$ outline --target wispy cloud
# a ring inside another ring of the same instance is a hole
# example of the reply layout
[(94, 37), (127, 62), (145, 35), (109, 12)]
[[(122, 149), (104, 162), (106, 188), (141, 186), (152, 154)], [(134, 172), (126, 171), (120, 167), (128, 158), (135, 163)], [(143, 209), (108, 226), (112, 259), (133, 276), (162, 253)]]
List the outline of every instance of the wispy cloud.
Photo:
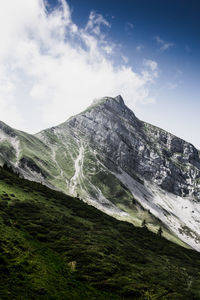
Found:
[(127, 56), (122, 55), (122, 59), (125, 64), (129, 63), (127, 62), (129, 61)]
[(149, 60), (145, 59), (144, 61), (144, 65), (148, 67), (153, 71), (154, 71), (158, 69), (158, 65), (157, 62), (153, 61), (154, 60)]
[(134, 29), (134, 24), (129, 22), (127, 22), (127, 27), (131, 28), (129, 29)]
[(170, 48), (175, 46), (175, 44), (170, 42), (166, 42), (159, 37), (160, 36), (155, 36), (154, 39), (160, 47), (161, 52), (162, 51), (165, 51)]
[[(146, 70), (142, 71), (147, 75), (145, 76), (150, 77), (149, 80), (152, 81), (156, 78), (158, 77), (158, 71), (159, 71), (157, 62), (149, 59), (144, 59), (143, 64), (149, 71), (149, 68), (151, 72), (149, 73), (150, 72)], [(153, 73), (154, 76), (150, 75)]]
[(142, 45), (138, 45), (136, 48), (137, 51), (139, 52), (143, 50), (144, 48), (144, 46)]
[(59, 5), (52, 10), (46, 9), (46, 1), (38, 0), (9, 0), (1, 2), (0, 17), (0, 36), (1, 40), (0, 55), (0, 119), (15, 127), (32, 132), (40, 130), (45, 127), (62, 122), (72, 115), (78, 113), (91, 103), (92, 99), (106, 95), (115, 96), (120, 93), (132, 108), (138, 102), (142, 103), (148, 101), (149, 95), (147, 84), (152, 81), (156, 74), (153, 65), (139, 73), (135, 72), (126, 59), (120, 64), (115, 64), (115, 45), (105, 32), (112, 26), (103, 16), (92, 11), (85, 26), (81, 28), (73, 22), (70, 8), (65, 0), (59, 0)]
[(111, 27), (111, 25), (101, 14), (97, 14), (93, 11), (91, 11), (89, 16), (88, 21), (85, 27), (85, 30), (88, 32), (93, 33), (98, 36), (101, 36), (102, 34), (102, 33), (101, 29), (102, 25), (106, 27)]
[(132, 35), (134, 28), (134, 24), (130, 22), (126, 22), (125, 26), (125, 30), (128, 35), (131, 36), (132, 36)]

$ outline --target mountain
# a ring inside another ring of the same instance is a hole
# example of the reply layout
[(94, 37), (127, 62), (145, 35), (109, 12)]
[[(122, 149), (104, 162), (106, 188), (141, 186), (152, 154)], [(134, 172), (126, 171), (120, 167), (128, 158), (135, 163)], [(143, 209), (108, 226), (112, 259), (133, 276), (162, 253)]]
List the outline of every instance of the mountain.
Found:
[(200, 300), (200, 253), (177, 245), (151, 232), (145, 227), (136, 227), (129, 223), (117, 220), (76, 198), (71, 197), (40, 184), (20, 178), (5, 167), (0, 169), (0, 299), (5, 300), (29, 299), (82, 300), (117, 300), (134, 299), (143, 300), (148, 299), (169, 300)]
[(200, 158), (199, 151), (191, 144), (159, 128), (139, 120), (135, 115), (125, 104), (121, 96), (115, 98), (107, 97), (94, 101), (90, 107), (78, 115), (72, 117), (64, 123), (41, 132), (35, 135), (31, 135), (13, 129), (3, 123), (0, 123), (0, 156), (1, 164), (7, 162), (24, 178), (40, 182), (50, 187), (74, 196), (79, 196), (82, 200), (119, 219), (128, 221), (136, 225), (141, 225), (144, 219), (149, 229), (156, 232), (161, 225), (163, 229), (163, 235), (167, 238), (183, 245), (188, 245), (200, 252), (200, 206), (199, 202), (200, 196)]

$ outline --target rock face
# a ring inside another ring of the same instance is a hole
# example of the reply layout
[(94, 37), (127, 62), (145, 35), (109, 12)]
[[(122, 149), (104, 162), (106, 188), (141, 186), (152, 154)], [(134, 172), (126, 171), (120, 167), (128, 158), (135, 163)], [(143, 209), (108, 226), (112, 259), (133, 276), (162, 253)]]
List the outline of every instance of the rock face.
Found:
[[(148, 227), (155, 232), (161, 224), (164, 229), (164, 236), (173, 240), (177, 237), (194, 248), (200, 251), (200, 153), (194, 146), (163, 130), (139, 120), (125, 104), (121, 96), (115, 98), (107, 97), (95, 101), (89, 108), (60, 125), (43, 131), (33, 136), (13, 129), (0, 122), (0, 160), (8, 162), (24, 176), (32, 180), (41, 181), (45, 184), (68, 193), (75, 195), (79, 194), (81, 198), (107, 213), (138, 225), (145, 219)], [(6, 142), (10, 150), (10, 156), (6, 155), (5, 146)]]
[(104, 153), (104, 159), (109, 158), (114, 167), (120, 167), (130, 175), (134, 177), (137, 174), (141, 179), (145, 179), (155, 183), (165, 190), (180, 196), (184, 196), (193, 195), (196, 199), (200, 198), (200, 162), (199, 151), (192, 145), (159, 128), (153, 126), (137, 119), (132, 111), (126, 107), (120, 95), (115, 98), (106, 98), (97, 103), (96, 107), (92, 107), (85, 112), (71, 119), (68, 123), (71, 128), (75, 128), (79, 131), (81, 136), (95, 149), (99, 149), (101, 153)]

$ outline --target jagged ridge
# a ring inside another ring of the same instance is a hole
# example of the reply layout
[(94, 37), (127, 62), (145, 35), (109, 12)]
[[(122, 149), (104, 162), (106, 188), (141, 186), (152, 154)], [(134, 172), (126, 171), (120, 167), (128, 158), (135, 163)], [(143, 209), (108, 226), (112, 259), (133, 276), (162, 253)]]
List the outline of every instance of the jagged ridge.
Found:
[[(161, 222), (165, 228), (165, 236), (172, 239), (171, 231), (182, 240), (200, 251), (199, 223), (200, 209), (199, 203), (200, 191), (200, 160), (198, 150), (190, 144), (161, 129), (141, 121), (133, 113), (125, 104), (121, 96), (114, 98), (106, 97), (94, 102), (88, 109), (58, 126), (43, 131), (34, 136), (16, 131), (15, 138), (1, 129), (1, 144), (7, 142), (14, 150), (12, 159), (1, 152), (1, 160), (10, 162), (24, 177), (39, 181), (73, 195), (79, 194), (84, 201), (91, 203), (98, 208), (118, 218), (130, 221), (138, 226), (145, 217), (150, 229), (155, 231)], [(18, 144), (18, 152), (15, 146), (16, 140)], [(14, 151), (19, 154), (14, 156)]]

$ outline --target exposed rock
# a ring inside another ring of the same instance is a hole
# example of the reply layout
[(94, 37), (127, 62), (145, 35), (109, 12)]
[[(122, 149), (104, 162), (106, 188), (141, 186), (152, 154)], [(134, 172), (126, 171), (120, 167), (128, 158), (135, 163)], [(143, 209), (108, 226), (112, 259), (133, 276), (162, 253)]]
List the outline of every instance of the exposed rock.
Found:
[(149, 228), (157, 232), (158, 226), (162, 225), (164, 237), (172, 238), (170, 231), (181, 240), (200, 251), (200, 158), (199, 151), (191, 144), (159, 128), (139, 120), (135, 115), (125, 104), (121, 96), (114, 97), (116, 98), (106, 97), (96, 100), (83, 112), (71, 118), (62, 124), (43, 131), (33, 136), (13, 129), (0, 122), (0, 145), (7, 142), (15, 151), (8, 156), (0, 152), (0, 163), (8, 161), (8, 157), (13, 158), (8, 162), (23, 176), (29, 179), (42, 182), (47, 185), (74, 195), (79, 194), (80, 198), (105, 212), (118, 218), (132, 222), (137, 225), (141, 225), (141, 221), (145, 218), (150, 224)]
[(121, 167), (125, 171), (131, 176), (137, 175), (147, 180), (154, 182), (167, 191), (180, 196), (192, 195), (198, 198), (200, 194), (200, 186), (197, 181), (200, 177), (200, 159), (198, 150), (192, 145), (161, 129), (140, 121), (136, 118), (133, 112), (126, 107), (120, 95), (115, 98), (111, 98), (107, 97), (100, 101), (83, 113), (70, 119), (64, 126), (69, 125), (72, 130), (77, 129), (80, 137), (87, 141), (93, 149), (98, 149), (103, 155), (103, 162), (112, 161), (113, 165)]

